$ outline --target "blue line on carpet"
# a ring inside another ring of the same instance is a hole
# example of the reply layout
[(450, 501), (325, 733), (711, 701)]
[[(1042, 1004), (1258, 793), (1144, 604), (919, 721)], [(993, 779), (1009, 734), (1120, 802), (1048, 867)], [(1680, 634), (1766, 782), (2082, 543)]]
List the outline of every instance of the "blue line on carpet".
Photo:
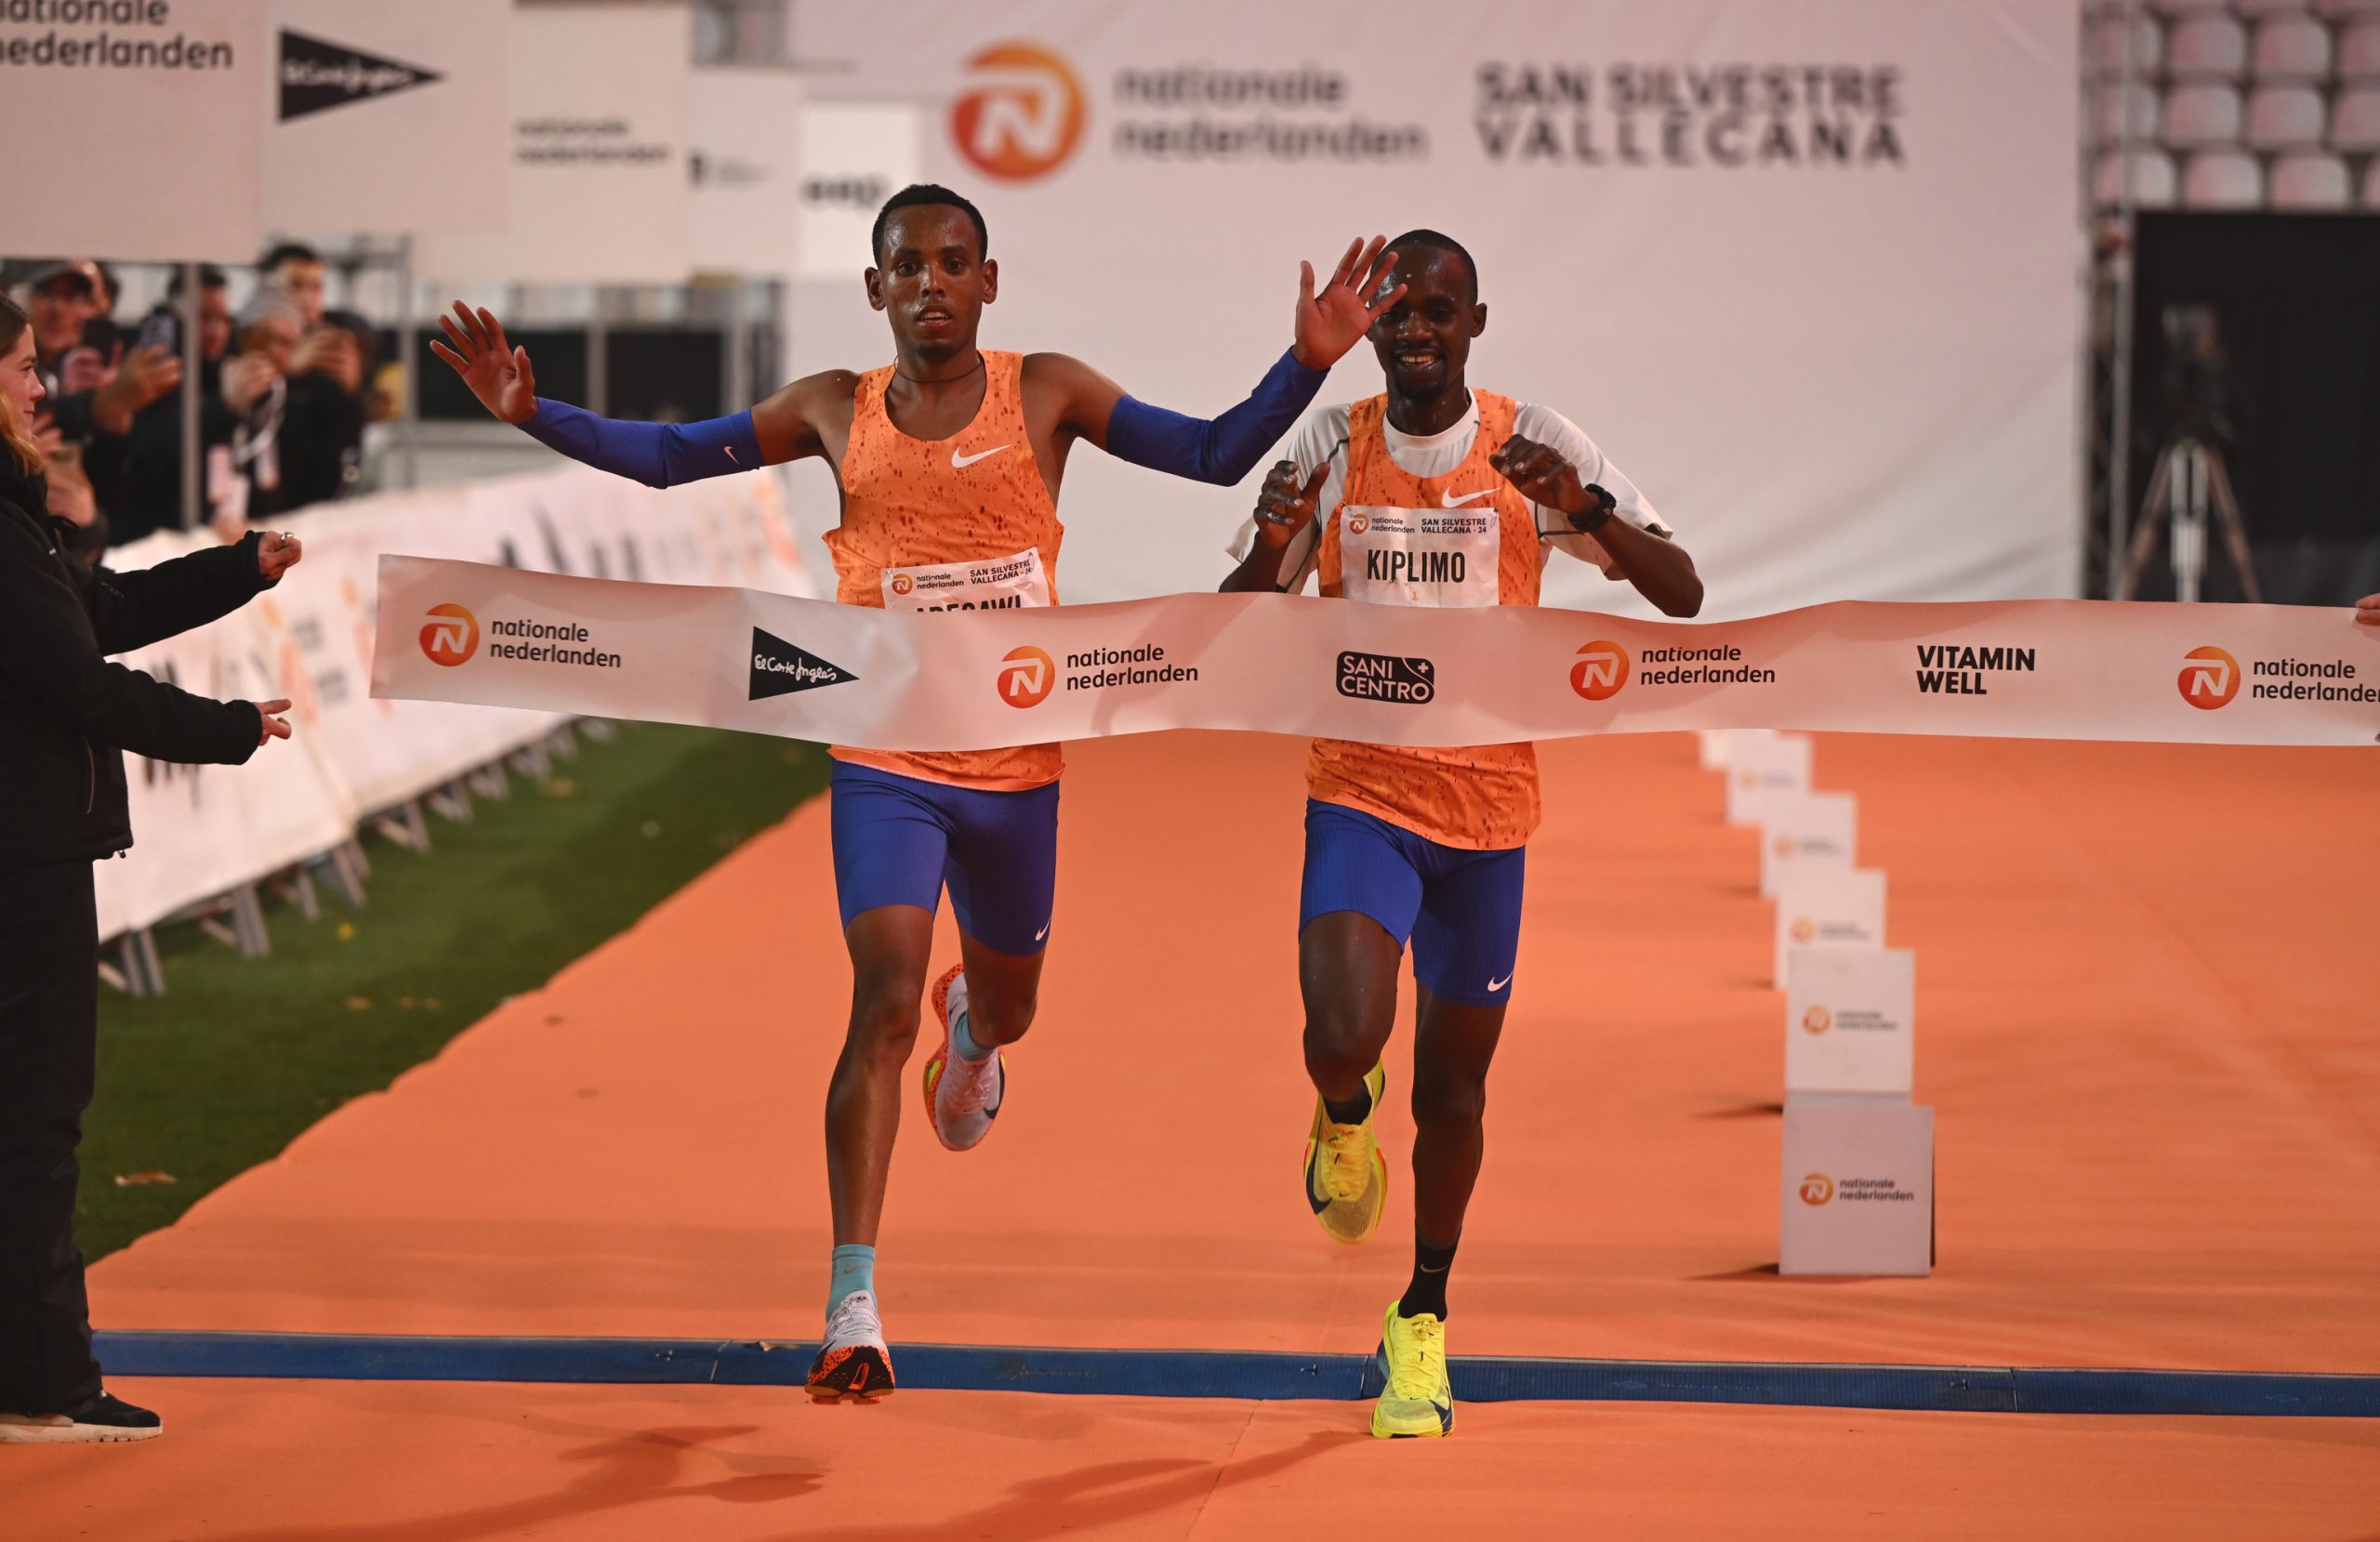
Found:
[[(1510, 1357), (1452, 1357), (1449, 1373), (1460, 1401), (1666, 1402), (2040, 1414), (2254, 1416), (2380, 1417), (2380, 1376), (2070, 1368), (1626, 1361)], [(787, 1386), (800, 1382), (814, 1349), (808, 1343), (586, 1338), (440, 1337), (120, 1330), (98, 1335), (98, 1353), (110, 1376)], [(906, 1389), (1269, 1400), (1371, 1398), (1381, 1387), (1372, 1355), (912, 1344), (894, 1347), (899, 1383)]]

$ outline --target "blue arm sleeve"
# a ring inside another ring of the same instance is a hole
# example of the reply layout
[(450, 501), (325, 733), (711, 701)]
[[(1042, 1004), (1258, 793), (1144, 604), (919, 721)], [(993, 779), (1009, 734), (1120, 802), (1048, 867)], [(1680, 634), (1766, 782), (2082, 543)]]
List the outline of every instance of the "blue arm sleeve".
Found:
[(537, 413), (520, 428), (542, 443), (581, 463), (661, 489), (708, 477), (760, 468), (763, 464), (750, 411), (684, 426), (607, 419), (565, 403), (539, 397)]
[(1114, 456), (1154, 469), (1220, 485), (1237, 483), (1301, 415), (1315, 399), (1328, 373), (1304, 366), (1287, 349), (1248, 398), (1212, 420), (1193, 418), (1124, 396), (1115, 406), (1108, 423), (1105, 448)]

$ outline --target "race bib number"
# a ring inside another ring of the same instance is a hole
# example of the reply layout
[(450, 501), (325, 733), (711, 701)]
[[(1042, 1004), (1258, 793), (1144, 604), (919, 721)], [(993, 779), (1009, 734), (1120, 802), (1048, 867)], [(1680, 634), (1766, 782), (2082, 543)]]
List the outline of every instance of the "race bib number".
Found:
[(1501, 515), (1493, 507), (1444, 510), (1349, 506), (1340, 515), (1342, 589), (1345, 598), (1368, 602), (1435, 608), (1474, 608), (1495, 606), (1500, 599)]
[(881, 579), (882, 600), (887, 610), (930, 612), (1014, 609), (1050, 606), (1051, 594), (1039, 549), (1033, 548), (1012, 556), (976, 561), (886, 569)]

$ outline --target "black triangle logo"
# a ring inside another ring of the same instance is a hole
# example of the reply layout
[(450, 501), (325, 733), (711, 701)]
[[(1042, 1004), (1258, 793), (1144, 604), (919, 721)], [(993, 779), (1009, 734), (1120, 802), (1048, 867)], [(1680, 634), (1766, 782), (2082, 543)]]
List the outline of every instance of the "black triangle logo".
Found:
[(758, 700), (855, 680), (857, 677), (837, 666), (807, 652), (756, 626), (753, 631), (749, 700)]
[(284, 29), (280, 33), (279, 119), (283, 122), (437, 82), (441, 73)]

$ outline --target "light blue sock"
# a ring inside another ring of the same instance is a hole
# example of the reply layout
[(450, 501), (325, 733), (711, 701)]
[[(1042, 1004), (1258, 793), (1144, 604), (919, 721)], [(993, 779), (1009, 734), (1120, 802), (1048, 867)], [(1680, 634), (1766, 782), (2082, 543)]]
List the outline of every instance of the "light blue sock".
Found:
[(848, 1296), (857, 1292), (874, 1293), (873, 1272), (877, 1251), (871, 1245), (838, 1245), (832, 1249), (830, 1285), (826, 1311), (829, 1318)]
[(972, 1012), (962, 1008), (953, 1021), (951, 1039), (954, 1052), (962, 1060), (974, 1064), (980, 1064), (993, 1054), (997, 1047), (985, 1047), (979, 1044), (972, 1035)]

